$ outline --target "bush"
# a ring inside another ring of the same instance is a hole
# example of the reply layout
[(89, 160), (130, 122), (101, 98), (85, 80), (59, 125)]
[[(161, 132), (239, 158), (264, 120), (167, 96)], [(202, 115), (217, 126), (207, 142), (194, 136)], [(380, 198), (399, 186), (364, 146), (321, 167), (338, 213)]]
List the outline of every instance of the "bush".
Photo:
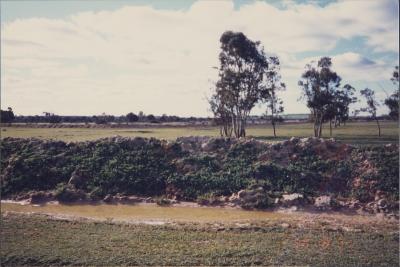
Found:
[(259, 192), (255, 192), (255, 193), (251, 198), (247, 199), (246, 198), (242, 199), (242, 200), (239, 205), (243, 208), (246, 209), (265, 209), (270, 207), (273, 205), (274, 201), (268, 194), (268, 192), (256, 190)]
[(90, 199), (93, 200), (99, 200), (103, 199), (106, 195), (103, 190), (103, 189), (99, 187), (95, 187), (94, 189), (90, 191), (89, 196)]
[(167, 198), (160, 196), (162, 197), (159, 197), (155, 198), (155, 203), (160, 206), (168, 206), (172, 204), (171, 200)]
[(196, 202), (201, 205), (217, 205), (221, 204), (221, 201), (219, 197), (213, 192), (209, 192), (209, 193), (204, 194), (197, 197)]
[(57, 200), (61, 202), (71, 202), (80, 200), (84, 200), (86, 199), (86, 195), (83, 191), (79, 190), (78, 190), (72, 186), (67, 184), (59, 184), (56, 189), (54, 195)]

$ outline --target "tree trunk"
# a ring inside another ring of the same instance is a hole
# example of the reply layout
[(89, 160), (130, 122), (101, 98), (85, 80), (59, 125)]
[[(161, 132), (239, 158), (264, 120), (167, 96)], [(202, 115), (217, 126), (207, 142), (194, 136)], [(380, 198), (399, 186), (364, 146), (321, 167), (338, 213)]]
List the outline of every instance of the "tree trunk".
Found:
[(319, 124), (318, 135), (318, 136), (316, 137), (321, 138), (322, 132), (322, 120)]
[(318, 133), (318, 123), (316, 120), (314, 123), (314, 137), (317, 137)]
[(330, 137), (332, 137), (332, 120), (330, 120), (329, 124), (330, 122)]
[(232, 119), (232, 129), (235, 136), (236, 138), (238, 137), (237, 133), (238, 135), (237, 128), (237, 119), (233, 114)]
[(375, 119), (377, 123), (378, 129), (378, 135), (380, 138), (381, 134), (381, 130), (380, 126), (379, 121), (376, 117)]
[(318, 130), (319, 120), (318, 115), (315, 115), (314, 122), (314, 137), (318, 137)]
[(275, 122), (273, 122), (272, 127), (273, 125), (273, 131), (275, 139), (276, 137), (276, 131)]
[(320, 117), (319, 124), (318, 134), (318, 138), (321, 138), (322, 134), (322, 130), (324, 118), (324, 114), (322, 113)]
[[(246, 137), (246, 129), (245, 131), (246, 125), (246, 120), (245, 118), (241, 118), (240, 129), (240, 137)], [(246, 115), (242, 116), (245, 117), (245, 116)]]

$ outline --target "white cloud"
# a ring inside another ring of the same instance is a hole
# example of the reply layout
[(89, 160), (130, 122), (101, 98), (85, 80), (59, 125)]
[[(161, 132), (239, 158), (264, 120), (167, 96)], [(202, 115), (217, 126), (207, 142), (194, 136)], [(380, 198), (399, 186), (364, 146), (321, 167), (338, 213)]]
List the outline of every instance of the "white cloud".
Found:
[[(198, 1), (187, 10), (157, 10), (147, 6), (127, 6), (114, 11), (90, 12), (77, 13), (67, 18), (53, 19), (40, 18), (22, 19), (2, 24), (2, 105), (13, 107), (19, 114), (40, 113), (45, 110), (63, 114), (91, 114), (105, 112), (119, 114), (142, 110), (149, 113), (161, 114), (165, 113), (183, 115), (206, 115), (208, 107), (205, 97), (212, 85), (209, 81), (217, 79), (216, 72), (212, 67), (218, 65), (219, 38), (225, 30), (243, 31), (251, 39), (260, 40), (267, 50), (280, 56), (284, 81), (288, 84), (288, 90), (283, 95), (288, 106), (287, 112), (305, 111), (304, 105), (297, 102), (300, 92), (296, 83), (307, 60), (295, 60), (298, 52), (315, 51), (329, 53), (341, 39), (364, 37), (371, 51), (398, 51), (398, 15), (395, 1), (345, 1), (331, 4), (323, 8), (313, 4), (303, 5), (285, 2), (286, 9), (279, 9), (265, 2), (254, 2), (246, 4), (235, 10), (232, 1)], [(333, 56), (334, 68), (347, 80), (373, 80), (386, 79), (388, 67), (386, 62), (373, 61), (360, 54), (351, 52)]]
[(344, 80), (351, 81), (370, 81), (389, 80), (393, 68), (389, 65), (384, 62), (380, 61), (374, 61), (367, 58), (357, 53), (350, 52), (342, 54), (333, 57), (332, 62), (335, 67), (335, 70), (341, 75)]

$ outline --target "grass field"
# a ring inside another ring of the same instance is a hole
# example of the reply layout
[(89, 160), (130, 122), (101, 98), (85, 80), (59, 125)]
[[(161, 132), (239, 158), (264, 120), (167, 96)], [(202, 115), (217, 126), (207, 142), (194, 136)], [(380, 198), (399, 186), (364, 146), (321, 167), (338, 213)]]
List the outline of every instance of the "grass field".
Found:
[(83, 265), (100, 266), (131, 265), (206, 265), (210, 266), (235, 265), (280, 265), (343, 266), (399, 266), (398, 233), (386, 231), (379, 232), (369, 231), (344, 233), (340, 231), (271, 227), (242, 230), (238, 229), (217, 231), (210, 228), (200, 228), (193, 226), (174, 226), (127, 225), (103, 223), (58, 221), (39, 216), (11, 215), (2, 218), (1, 251), (2, 266), (40, 265), (44, 266), (55, 265)]
[[(153, 137), (161, 139), (173, 140), (181, 136), (219, 136), (219, 132), (217, 127), (178, 127), (130, 128), (126, 129), (110, 128), (37, 128), (3, 127), (1, 133), (1, 137), (19, 137), (24, 138), (35, 137), (45, 139), (56, 139), (66, 141), (79, 141), (92, 140), (117, 135), (131, 137), (135, 136), (146, 137)], [(356, 144), (379, 144), (393, 142), (398, 142), (398, 122), (382, 122), (382, 136), (378, 137), (376, 124), (373, 122), (354, 122), (340, 127), (333, 130), (333, 137), (340, 141)], [(308, 123), (303, 123), (299, 124), (282, 124), (277, 127), (277, 133), (278, 137), (274, 139), (271, 125), (255, 126), (248, 127), (248, 135), (259, 139), (274, 140), (280, 140), (289, 138), (293, 136), (302, 137), (312, 136), (312, 124)], [(329, 138), (329, 128), (326, 124), (323, 131), (323, 136)]]

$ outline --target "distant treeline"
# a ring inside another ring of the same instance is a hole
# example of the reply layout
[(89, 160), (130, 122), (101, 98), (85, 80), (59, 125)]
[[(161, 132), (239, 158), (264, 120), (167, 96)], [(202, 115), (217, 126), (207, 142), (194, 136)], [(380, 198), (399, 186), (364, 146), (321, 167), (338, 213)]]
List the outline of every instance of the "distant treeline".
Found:
[(104, 114), (99, 115), (87, 116), (68, 116), (58, 115), (51, 113), (46, 112), (42, 115), (14, 116), (14, 115), (11, 109), (7, 111), (2, 111), (1, 122), (4, 123), (72, 123), (94, 123), (98, 124), (119, 123), (142, 122), (152, 123), (175, 122), (200, 122), (209, 121), (209, 118), (191, 117), (181, 117), (172, 115), (168, 115), (164, 114), (160, 116), (155, 116), (151, 114), (147, 115), (141, 113), (137, 115), (133, 113), (129, 113), (126, 115), (117, 116)]
[[(8, 110), (1, 110), (1, 123), (84, 123), (107, 124), (114, 123), (119, 124), (139, 122), (152, 123), (178, 122), (189, 123), (215, 123), (214, 118), (204, 117), (181, 117), (173, 115), (168, 115), (164, 114), (160, 116), (156, 116), (151, 114), (147, 115), (140, 113), (137, 115), (134, 113), (129, 113), (126, 115), (117, 116), (104, 114), (100, 115), (86, 116), (71, 116), (57, 115), (52, 113), (44, 112), (44, 115), (29, 115), (25, 116), (21, 115), (14, 115), (12, 109), (8, 107)], [(311, 122), (313, 117), (309, 114), (284, 114), (275, 118), (276, 122), (293, 121)], [(265, 115), (254, 115), (249, 117), (248, 124), (258, 124), (269, 123), (271, 120), (271, 116)], [(351, 121), (366, 121), (373, 120), (368, 116), (352, 116), (348, 119)], [(389, 120), (392, 118), (386, 114), (378, 118), (382, 120)]]

